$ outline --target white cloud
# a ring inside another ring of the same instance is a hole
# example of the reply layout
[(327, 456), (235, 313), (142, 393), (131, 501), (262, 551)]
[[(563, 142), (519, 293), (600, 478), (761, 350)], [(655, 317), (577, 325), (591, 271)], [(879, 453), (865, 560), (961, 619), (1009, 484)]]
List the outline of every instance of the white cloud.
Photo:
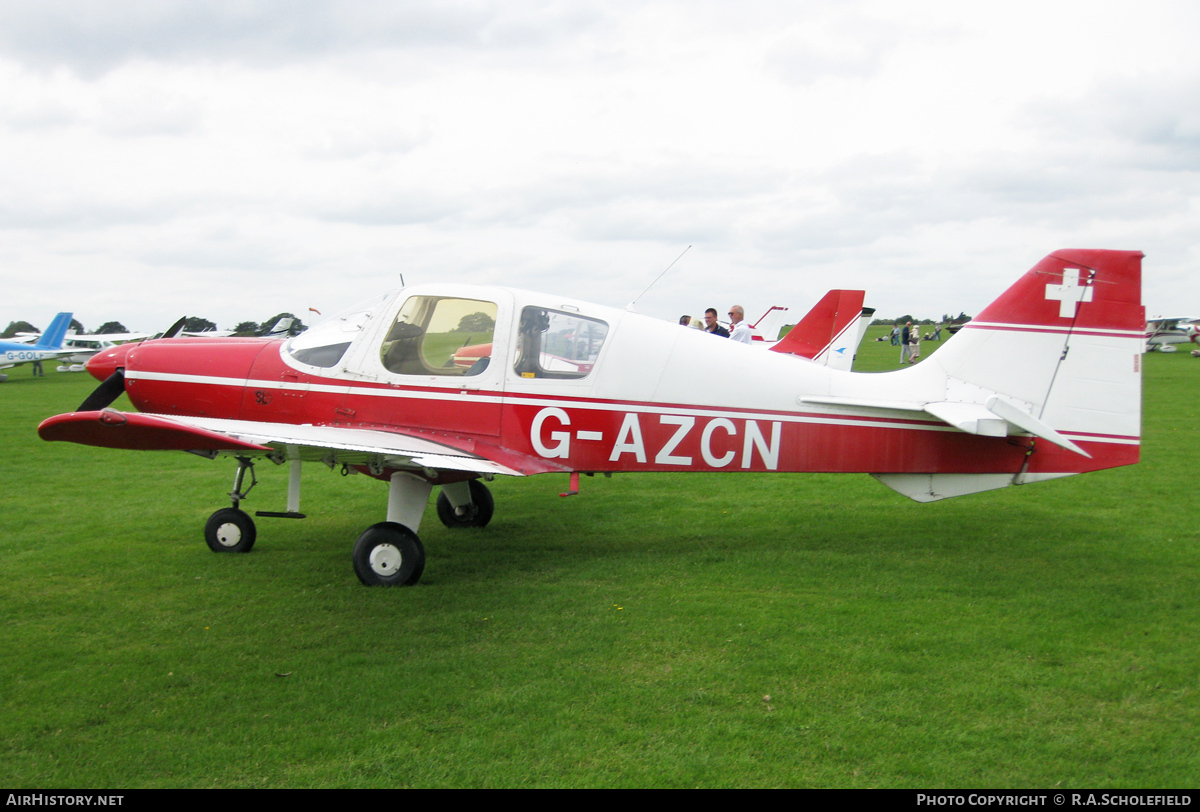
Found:
[(440, 3), (331, 2), (80, 2), (0, 3), (0, 185), (0, 263), (21, 282), (6, 300), (8, 318), (41, 319), (64, 306), (79, 309), (86, 323), (110, 320), (151, 329), (189, 311), (227, 325), (289, 309), (334, 309), (405, 278), (500, 282), (624, 305), (689, 244), (695, 247), (640, 301), (641, 310), (664, 317), (739, 300), (751, 311), (779, 303), (803, 310), (830, 286), (863, 286), (880, 313), (977, 311), (1039, 257), (1060, 246), (1139, 248), (1147, 251), (1147, 308), (1200, 314), (1200, 292), (1195, 283), (1200, 120), (1191, 103), (1200, 80), (1194, 41), (1200, 13), (1187, 3), (1015, 3), (999, 15), (959, 3), (478, 2)]

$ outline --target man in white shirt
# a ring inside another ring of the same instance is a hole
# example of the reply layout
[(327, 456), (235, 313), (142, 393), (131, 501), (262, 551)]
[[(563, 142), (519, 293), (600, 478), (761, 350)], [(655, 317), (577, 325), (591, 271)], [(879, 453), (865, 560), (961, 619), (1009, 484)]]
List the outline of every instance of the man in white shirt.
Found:
[(738, 305), (733, 305), (729, 313), (730, 321), (730, 339), (747, 344), (752, 342), (751, 330), (749, 326), (744, 320), (744, 310), (742, 306)]

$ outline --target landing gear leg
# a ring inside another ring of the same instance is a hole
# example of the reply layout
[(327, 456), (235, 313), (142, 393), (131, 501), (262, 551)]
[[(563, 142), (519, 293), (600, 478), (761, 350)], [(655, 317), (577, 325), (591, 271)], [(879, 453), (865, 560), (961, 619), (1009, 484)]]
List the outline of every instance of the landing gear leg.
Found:
[[(233, 508), (238, 508), (241, 501), (247, 498), (249, 493), (257, 483), (256, 477), (254, 471), (254, 464), (249, 458), (243, 457), (238, 457), (238, 468), (235, 474), (234, 482), (232, 491), (228, 494), (231, 499)], [(252, 480), (250, 486), (244, 491), (242, 491), (244, 476), (248, 469)]]

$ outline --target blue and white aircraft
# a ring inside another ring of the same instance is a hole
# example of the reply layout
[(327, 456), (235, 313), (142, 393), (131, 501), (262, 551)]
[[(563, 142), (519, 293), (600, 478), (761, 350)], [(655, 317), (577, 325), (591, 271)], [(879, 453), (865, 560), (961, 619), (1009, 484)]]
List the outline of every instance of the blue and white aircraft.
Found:
[[(11, 341), (0, 341), (0, 369), (5, 369), (30, 362), (52, 360), (75, 354), (78, 350), (71, 348), (64, 348), (63, 344), (66, 333), (70, 325), (73, 314), (69, 312), (63, 312), (58, 314), (36, 342), (31, 344)], [(0, 375), (0, 383), (7, 379), (7, 375)]]

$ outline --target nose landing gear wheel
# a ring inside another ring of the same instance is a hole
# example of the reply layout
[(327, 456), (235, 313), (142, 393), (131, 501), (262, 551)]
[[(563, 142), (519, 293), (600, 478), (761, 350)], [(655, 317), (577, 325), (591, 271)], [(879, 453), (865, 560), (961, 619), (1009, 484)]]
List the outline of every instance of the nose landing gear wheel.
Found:
[(250, 516), (237, 508), (225, 508), (212, 513), (205, 526), (205, 539), (212, 552), (250, 552), (256, 540), (256, 527)]
[(353, 563), (356, 574), (362, 583), (369, 586), (411, 586), (418, 582), (424, 569), (425, 557), (423, 547), (416, 534), (404, 526), (394, 522), (382, 522), (371, 526), (358, 538), (353, 551)]

